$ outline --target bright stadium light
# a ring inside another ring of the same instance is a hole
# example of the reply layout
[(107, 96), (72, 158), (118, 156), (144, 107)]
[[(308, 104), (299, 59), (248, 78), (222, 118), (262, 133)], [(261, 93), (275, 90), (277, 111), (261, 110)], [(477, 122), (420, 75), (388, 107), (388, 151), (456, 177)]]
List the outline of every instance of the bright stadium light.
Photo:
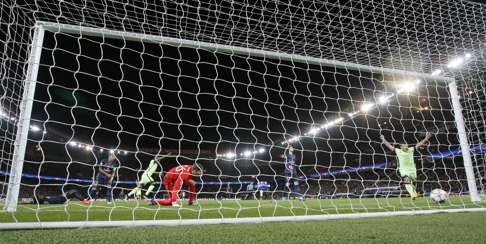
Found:
[(347, 115), (351, 118), (357, 115), (359, 112), (355, 111), (357, 112), (348, 113)]
[(84, 146), (84, 144), (83, 146), (80, 142), (78, 145), (79, 148), (83, 148)]
[(242, 156), (246, 157), (250, 157), (252, 154), (252, 152), (247, 150), (248, 151), (244, 151), (242, 154)]
[(291, 138), (288, 142), (294, 142), (300, 139), (300, 136), (295, 136)]
[(105, 151), (103, 150), (105, 149), (100, 148), (102, 149), (99, 149), (99, 151), (100, 153)]
[(227, 159), (231, 159), (235, 157), (236, 156), (235, 153), (231, 152), (229, 152), (224, 155)]
[(91, 151), (93, 148), (93, 146), (90, 146), (86, 145), (86, 147), (84, 149), (87, 151)]
[(416, 82), (412, 82), (408, 81), (410, 82), (402, 82), (398, 84), (398, 89), (397, 93), (409, 93), (413, 91), (417, 88), (417, 84)]
[(265, 149), (263, 148), (259, 148), (258, 151), (258, 153), (264, 153), (265, 151)]
[(340, 117), (323, 125), (321, 128), (328, 128), (333, 126), (337, 124), (342, 122), (345, 119), (341, 117)]
[(31, 125), (30, 128), (31, 131), (36, 132), (40, 131), (41, 130), (40, 127), (39, 127), (36, 125)]
[(110, 152), (112, 154), (116, 151), (112, 149), (108, 152)]
[(436, 76), (440, 75), (443, 71), (441, 69), (438, 69), (434, 70), (431, 74), (432, 76)]
[(309, 135), (315, 135), (319, 132), (319, 128), (315, 127), (311, 128), (307, 133)]
[(126, 155), (127, 155), (128, 152), (127, 151), (123, 151), (123, 154)]
[(455, 69), (460, 67), (465, 62), (465, 58), (461, 57), (456, 57), (458, 58), (455, 58), (450, 61), (449, 62), (447, 66), (447, 68), (451, 69)]
[(360, 111), (365, 113), (371, 110), (374, 106), (374, 104), (369, 102), (365, 102), (367, 103), (362, 104), (360, 108)]
[(472, 58), (472, 54), (470, 53), (466, 53), (465, 55), (465, 59), (468, 60), (468, 59)]
[(77, 146), (77, 142), (73, 141), (71, 141), (70, 140), (69, 145), (74, 147)]
[(378, 104), (382, 105), (387, 103), (389, 100), (393, 95), (383, 95), (379, 97), (378, 100)]

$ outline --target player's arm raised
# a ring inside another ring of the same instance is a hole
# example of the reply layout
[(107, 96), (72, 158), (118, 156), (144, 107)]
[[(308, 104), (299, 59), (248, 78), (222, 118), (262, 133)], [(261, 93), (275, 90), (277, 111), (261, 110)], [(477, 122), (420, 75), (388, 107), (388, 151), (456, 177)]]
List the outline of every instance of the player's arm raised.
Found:
[(380, 139), (381, 139), (383, 144), (389, 149), (393, 151), (396, 149), (387, 141), (383, 135), (380, 135)]
[(431, 132), (427, 132), (425, 138), (419, 142), (417, 143), (415, 147), (418, 148), (426, 144), (432, 136), (432, 133)]

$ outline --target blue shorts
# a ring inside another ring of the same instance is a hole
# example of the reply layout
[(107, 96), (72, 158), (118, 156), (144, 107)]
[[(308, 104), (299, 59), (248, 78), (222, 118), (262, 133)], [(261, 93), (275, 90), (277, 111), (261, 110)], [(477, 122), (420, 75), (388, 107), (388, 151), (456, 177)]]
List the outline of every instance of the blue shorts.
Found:
[(105, 175), (98, 174), (96, 178), (95, 186), (96, 185), (100, 186), (100, 185), (104, 186), (108, 186), (109, 184), (108, 185), (109, 180), (108, 177), (104, 176)]

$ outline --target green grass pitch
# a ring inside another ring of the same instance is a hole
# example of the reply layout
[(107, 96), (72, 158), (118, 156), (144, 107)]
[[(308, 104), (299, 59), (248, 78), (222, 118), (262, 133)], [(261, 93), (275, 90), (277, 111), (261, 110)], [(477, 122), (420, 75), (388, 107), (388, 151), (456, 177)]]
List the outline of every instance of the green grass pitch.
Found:
[[(114, 238), (115, 242), (152, 242), (219, 243), (235, 242), (240, 243), (265, 242), (303, 243), (316, 242), (370, 242), (441, 243), (468, 242), (479, 243), (485, 240), (486, 213), (456, 213), (395, 217), (296, 222), (286, 222), (258, 224), (236, 224), (197, 226), (117, 228), (108, 229), (99, 228), (87, 229), (24, 230), (18, 231), (0, 231), (0, 241), (31, 243), (35, 242), (58, 243), (72, 242), (91, 243), (105, 243)], [(486, 203), (472, 204), (467, 197), (452, 197), (444, 204), (433, 203), (427, 198), (420, 198), (414, 201), (407, 198), (380, 198), (308, 200), (304, 202), (283, 200), (248, 200), (244, 201), (226, 200), (222, 201), (208, 200), (200, 201), (197, 206), (184, 206), (179, 209), (168, 207), (151, 206), (142, 201), (117, 201), (112, 205), (96, 201), (86, 207), (74, 201), (63, 205), (40, 205), (26, 204), (20, 205), (16, 214), (0, 213), (0, 223), (18, 221), (23, 222), (38, 221), (62, 221), (160, 219), (219, 218), (266, 216), (278, 216), (369, 212), (447, 208), (486, 207)]]

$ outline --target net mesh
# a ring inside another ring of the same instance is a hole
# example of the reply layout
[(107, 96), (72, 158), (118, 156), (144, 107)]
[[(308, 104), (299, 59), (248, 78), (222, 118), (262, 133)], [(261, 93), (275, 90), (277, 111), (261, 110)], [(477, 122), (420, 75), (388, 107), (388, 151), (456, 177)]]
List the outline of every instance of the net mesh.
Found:
[[(135, 220), (278, 216), (428, 209), (482, 207), (481, 203), (472, 204), (466, 195), (469, 191), (448, 84), (440, 77), (451, 77), (457, 80), (478, 190), (483, 190), (486, 171), (483, 154), (484, 144), (484, 56), (483, 52), (485, 35), (484, 5), (465, 1), (303, 1), (298, 5), (269, 1), (237, 3), (230, 1), (165, 1), (161, 3), (146, 0), (117, 2), (68, 1), (5, 1), (1, 3), (0, 43), (1, 109), (0, 199), (6, 195), (14, 148), (23, 142), (27, 147), (19, 196), (22, 200), (16, 214), (4, 215), (10, 221)], [(31, 63), (27, 62), (35, 21), (95, 28), (98, 34), (67, 30), (61, 25), (45, 33), (27, 142), (15, 141), (25, 76)], [(163, 180), (169, 170), (180, 165), (197, 163), (203, 167), (203, 177), (195, 177), (198, 205), (189, 207), (183, 199), (188, 198), (188, 189), (182, 188), (179, 198), (182, 208), (163, 207), (138, 199), (140, 194), (126, 195), (138, 185), (144, 195), (149, 184), (155, 188), (146, 196), (153, 199), (167, 199), (169, 194)], [(415, 145), (426, 137), (428, 131), (432, 137), (418, 147), (413, 155), (414, 173), (404, 174), (403, 163), (383, 142), (381, 136), (396, 148), (401, 144)], [(428, 74), (430, 78), (356, 68), (355, 64)], [(437, 204), (426, 196), (435, 188), (446, 190), (452, 197), (445, 203)], [(145, 184), (143, 174), (152, 159), (165, 155), (149, 183)], [(289, 54), (324, 60), (323, 64), (282, 57)], [(109, 185), (100, 170), (115, 172)], [(115, 156), (116, 166), (103, 165), (110, 154)], [(43, 204), (60, 196), (61, 204), (47, 207)], [(348, 66), (326, 64), (326, 60), (345, 62)], [(228, 45), (229, 48), (207, 48), (212, 44)], [(127, 35), (113, 36), (113, 31), (121, 31)], [(248, 53), (237, 52), (237, 48), (248, 48)], [(420, 197), (413, 202), (414, 191), (418, 191)], [(178, 41), (168, 42), (160, 36)], [(133, 39), (133, 33), (142, 34)]]

